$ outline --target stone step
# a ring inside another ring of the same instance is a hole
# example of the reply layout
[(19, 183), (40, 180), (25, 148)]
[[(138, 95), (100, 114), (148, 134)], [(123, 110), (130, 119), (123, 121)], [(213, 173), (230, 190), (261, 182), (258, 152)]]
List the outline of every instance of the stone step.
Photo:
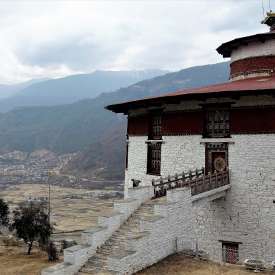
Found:
[(97, 253), (99, 253), (105, 251), (110, 251), (116, 249), (123, 249), (124, 247), (124, 245), (107, 245), (109, 246), (105, 245), (107, 246), (102, 246), (99, 251), (98, 249), (98, 251)]
[(80, 275), (85, 275), (89, 274), (93, 275), (97, 274), (98, 275), (114, 275), (118, 274), (118, 272), (109, 270), (106, 268), (107, 269), (91, 268), (86, 268), (88, 269), (83, 269), (82, 271), (77, 274)]
[[(144, 238), (150, 234), (150, 232), (140, 230), (140, 222), (142, 221), (153, 222), (158, 220), (163, 217), (154, 214), (154, 205), (157, 203), (161, 203), (161, 201), (155, 200), (147, 203), (142, 204), (124, 223), (101, 247), (97, 249), (95, 256), (91, 257), (85, 265), (78, 274), (82, 275), (87, 274), (97, 274), (108, 275), (119, 274), (115, 271), (110, 271), (107, 266), (108, 258), (118, 259), (119, 260), (124, 258), (137, 252), (128, 250), (126, 246), (130, 244), (129, 242)], [(127, 202), (123, 201), (119, 201), (122, 203)]]
[(133, 214), (131, 217), (131, 219), (136, 218), (143, 217), (141, 216), (148, 215), (153, 215), (154, 214), (153, 211), (152, 212), (138, 213)]
[(83, 271), (79, 272), (78, 275), (88, 275), (86, 274), (95, 275), (115, 275), (119, 274), (119, 273), (115, 271), (111, 271), (106, 269), (107, 270), (103, 270), (95, 269), (97, 270)]
[[(87, 265), (93, 264), (94, 268), (95, 267), (101, 266), (105, 264), (105, 258), (104, 260), (98, 257), (95, 259), (91, 260), (89, 259), (87, 263)], [(85, 264), (84, 268), (86, 266)]]
[(110, 239), (106, 241), (106, 244), (112, 243), (116, 243), (120, 242), (127, 241), (127, 236), (129, 235), (125, 234), (124, 236), (119, 236), (113, 237)]
[(125, 246), (110, 246), (108, 247), (101, 248), (103, 249), (97, 253), (100, 253), (98, 254), (103, 253), (109, 253), (115, 250), (119, 250), (124, 249)]
[(110, 255), (111, 258), (118, 259), (120, 260), (124, 258), (134, 254), (136, 253), (135, 251), (127, 250), (120, 250), (122, 251), (118, 251), (116, 254)]

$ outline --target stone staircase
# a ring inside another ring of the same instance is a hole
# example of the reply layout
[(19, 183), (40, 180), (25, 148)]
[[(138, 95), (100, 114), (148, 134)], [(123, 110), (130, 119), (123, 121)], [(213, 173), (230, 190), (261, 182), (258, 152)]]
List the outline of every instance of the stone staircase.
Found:
[[(64, 250), (64, 262), (43, 270), (41, 275), (63, 275), (112, 274), (121, 275), (132, 274), (147, 267), (176, 252), (197, 249), (198, 236), (203, 236), (206, 232), (204, 224), (208, 226), (206, 221), (212, 219), (213, 212), (210, 203), (226, 196), (227, 192), (231, 186), (229, 180), (229, 171), (220, 174), (197, 176), (193, 179), (186, 180), (186, 177), (172, 179), (168, 177), (167, 182), (163, 181), (149, 186), (143, 186), (129, 189), (124, 200), (114, 201), (113, 212), (99, 217), (97, 225), (82, 232), (81, 244), (68, 248)], [(210, 234), (200, 240), (200, 247), (208, 253), (211, 247), (205, 240)]]
[(140, 225), (140, 221), (153, 218), (158, 216), (154, 214), (154, 206), (155, 204), (165, 200), (165, 198), (160, 198), (155, 200), (151, 200), (141, 205), (117, 231), (106, 241), (104, 245), (97, 249), (96, 254), (88, 260), (88, 262), (83, 266), (78, 274), (84, 275), (85, 274), (118, 274), (117, 272), (108, 269), (108, 257), (118, 258), (127, 256), (135, 253), (135, 251), (131, 250), (131, 242), (140, 238), (146, 237), (149, 233), (148, 231), (143, 231)]

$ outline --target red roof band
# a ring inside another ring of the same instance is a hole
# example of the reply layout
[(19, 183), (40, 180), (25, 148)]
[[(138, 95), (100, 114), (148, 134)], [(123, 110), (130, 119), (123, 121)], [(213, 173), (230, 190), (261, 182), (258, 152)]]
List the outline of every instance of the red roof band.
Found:
[(145, 107), (149, 105), (163, 103), (163, 101), (178, 101), (181, 99), (202, 98), (206, 98), (207, 95), (224, 96), (228, 95), (249, 94), (254, 93), (258, 91), (260, 92), (267, 91), (275, 94), (275, 77), (259, 77), (257, 78), (253, 78), (223, 83), (204, 87), (191, 89), (185, 89), (181, 90), (171, 93), (160, 96), (146, 98), (138, 100), (124, 102), (107, 106), (106, 109), (110, 110), (117, 113), (127, 113), (130, 109), (134, 108)]
[[(232, 95), (263, 93), (265, 91), (269, 93), (275, 94), (275, 77), (272, 73), (267, 76), (255, 76), (252, 78), (247, 77), (246, 79), (237, 80), (230, 82), (198, 88), (180, 90), (175, 92), (155, 97), (150, 97), (138, 100), (124, 102), (107, 106), (106, 109), (110, 110), (117, 113), (123, 113), (127, 114), (130, 109), (162, 104), (165, 102), (170, 102), (177, 103), (182, 99), (191, 99), (198, 98), (202, 100), (209, 96), (214, 96), (216, 97)], [(270, 32), (257, 34), (249, 36), (238, 38), (225, 43), (216, 49), (219, 53), (225, 57), (231, 57), (232, 52), (241, 46), (246, 45), (252, 42), (259, 41), (263, 43), (268, 40), (275, 39), (275, 13), (268, 13), (264, 23), (272, 27)], [(269, 69), (273, 72), (273, 64), (265, 64), (266, 62), (273, 63), (269, 59), (265, 58), (264, 62), (259, 63), (256, 67), (257, 71), (261, 72), (261, 69)], [(250, 59), (247, 66), (246, 61), (240, 60), (243, 67), (240, 73), (245, 73), (249, 72), (249, 67), (254, 68), (256, 64), (249, 64), (256, 61)], [(235, 68), (238, 64), (235, 61), (235, 63)]]

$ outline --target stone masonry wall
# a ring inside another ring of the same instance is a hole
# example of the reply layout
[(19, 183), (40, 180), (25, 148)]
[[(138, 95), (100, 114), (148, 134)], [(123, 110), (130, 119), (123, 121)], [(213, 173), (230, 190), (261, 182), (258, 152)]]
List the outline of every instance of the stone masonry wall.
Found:
[[(161, 152), (161, 175), (166, 176), (171, 175), (192, 169), (204, 167), (204, 145), (200, 144), (201, 136), (197, 135), (193, 136), (163, 136), (163, 140)], [(125, 173), (125, 191), (127, 194), (127, 189), (132, 186), (131, 179), (141, 180), (141, 186), (151, 185), (152, 179), (158, 177), (146, 174), (147, 170), (147, 136), (129, 136), (128, 159), (128, 168)]]
[[(268, 266), (274, 259), (275, 248), (275, 134), (264, 135), (235, 135), (228, 139), (204, 139), (199, 136), (163, 136), (161, 172), (162, 176), (173, 174), (204, 166), (205, 151), (203, 142), (229, 142), (229, 163), (231, 183), (231, 188), (226, 191), (225, 197), (213, 200), (208, 197), (194, 201), (189, 188), (180, 188), (168, 191), (166, 200), (154, 205), (154, 212), (156, 216), (149, 220), (140, 220), (141, 231), (145, 232), (144, 237), (133, 240), (129, 244), (129, 254), (119, 258), (108, 258), (108, 267), (120, 274), (130, 274), (150, 265), (177, 251), (202, 249), (212, 261), (222, 262), (222, 241), (233, 242), (239, 242), (239, 251), (240, 261), (250, 257), (264, 260)], [(151, 180), (153, 176), (146, 175), (147, 151), (146, 137), (133, 137), (129, 136), (129, 164), (125, 182), (126, 190), (125, 196), (126, 200), (114, 204), (115, 210), (120, 212), (119, 216), (103, 217), (98, 220), (101, 227), (83, 233), (84, 241), (82, 246), (70, 248), (65, 254), (65, 263), (44, 270), (41, 274), (50, 275), (72, 274), (95, 252), (95, 248), (106, 240), (140, 205), (144, 201), (152, 196)], [(141, 186), (137, 188), (130, 188), (132, 178), (141, 180)]]
[(250, 57), (261, 56), (275, 55), (275, 40), (267, 40), (269, 41), (265, 41), (265, 43), (259, 42), (250, 43), (249, 45), (246, 45), (238, 47), (237, 49), (232, 52), (231, 57), (231, 62), (242, 59)]
[[(225, 199), (221, 199), (210, 202), (203, 201), (192, 204), (192, 224), (190, 224), (196, 234), (185, 239), (186, 232), (177, 232), (178, 236), (183, 235), (182, 241), (188, 242), (187, 239), (195, 239), (200, 249), (206, 251), (212, 260), (222, 261), (222, 241), (239, 242), (239, 255), (241, 261), (249, 257), (263, 259), (269, 264), (275, 257), (275, 134), (261, 134), (257, 135), (235, 135), (228, 139), (205, 140), (199, 136), (164, 136), (162, 147), (161, 175), (165, 176), (204, 166), (205, 150), (203, 141), (216, 142), (229, 141), (229, 168), (231, 172), (231, 189), (227, 194)], [(133, 137), (129, 136), (129, 164), (125, 184), (126, 188), (131, 185), (130, 178), (141, 179), (141, 185), (150, 185), (152, 176), (146, 175), (147, 144), (145, 142), (148, 137)], [(176, 223), (185, 222), (171, 212), (171, 219)], [(193, 247), (195, 242), (191, 242)]]
[(108, 265), (109, 269), (118, 272), (118, 274), (131, 274), (151, 265), (176, 252), (184, 251), (186, 252), (191, 250), (195, 251), (197, 247), (203, 250), (213, 259), (212, 255), (215, 253), (213, 245), (208, 246), (208, 242), (204, 242), (204, 239), (209, 239), (209, 232), (205, 225), (205, 221), (197, 219), (198, 215), (207, 216), (209, 202), (207, 197), (197, 202), (193, 201), (194, 197), (191, 197), (191, 191), (189, 187), (185, 188), (180, 188), (168, 191), (166, 197), (159, 201), (155, 199), (154, 212), (154, 216), (149, 219), (141, 219), (139, 227), (144, 234), (138, 238), (130, 241), (128, 248), (129, 252), (124, 256), (108, 257)]

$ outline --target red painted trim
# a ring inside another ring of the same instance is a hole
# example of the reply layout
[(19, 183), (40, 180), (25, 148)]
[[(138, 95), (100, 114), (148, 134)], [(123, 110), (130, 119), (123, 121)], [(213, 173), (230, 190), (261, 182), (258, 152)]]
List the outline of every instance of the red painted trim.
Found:
[[(204, 117), (203, 115), (203, 111), (198, 111), (194, 112), (187, 112), (167, 113), (162, 115), (162, 135), (187, 135), (202, 134), (203, 130), (203, 121)], [(150, 122), (150, 116), (130, 117), (128, 120), (128, 135), (137, 136), (144, 135), (148, 135), (148, 131)]]
[(132, 117), (128, 117), (128, 135), (138, 136), (143, 135), (148, 135), (149, 121), (149, 116), (147, 115), (142, 115), (144, 116)]
[(203, 130), (203, 122), (204, 118), (203, 111), (197, 111), (195, 112), (185, 112), (169, 114), (164, 114), (163, 116), (162, 127), (162, 135), (189, 135), (202, 134)]
[[(256, 108), (256, 107), (247, 109), (241, 108), (230, 110), (230, 124), (231, 134), (254, 134), (275, 133), (275, 107), (270, 107)], [(162, 116), (162, 135), (165, 136), (192, 135), (202, 135), (203, 131), (204, 117), (203, 111), (195, 111), (193, 112), (186, 112), (164, 113)], [(149, 116), (140, 116), (138, 117), (130, 117), (128, 121), (128, 134), (132, 136), (148, 136)]]
[(231, 134), (252, 134), (271, 133), (275, 133), (275, 108), (265, 107), (267, 108), (239, 109), (235, 109), (231, 110), (231, 115), (230, 113), (231, 121)]
[(262, 56), (260, 57), (253, 57), (247, 58), (233, 62), (230, 64), (231, 70), (231, 77), (235, 75), (244, 74), (246, 74), (250, 72), (255, 72), (263, 70), (275, 70), (275, 56)]

